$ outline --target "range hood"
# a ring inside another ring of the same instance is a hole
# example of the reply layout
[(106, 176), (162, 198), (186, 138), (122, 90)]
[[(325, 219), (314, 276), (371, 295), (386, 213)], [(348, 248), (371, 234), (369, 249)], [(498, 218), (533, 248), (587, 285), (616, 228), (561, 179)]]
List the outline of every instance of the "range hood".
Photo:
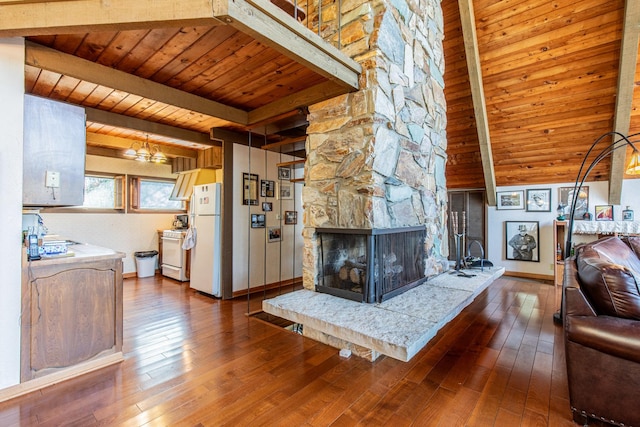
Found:
[(185, 171), (178, 174), (174, 188), (170, 197), (170, 200), (179, 201), (188, 201), (192, 194), (194, 185), (212, 183), (216, 182), (216, 169), (195, 169), (193, 170)]

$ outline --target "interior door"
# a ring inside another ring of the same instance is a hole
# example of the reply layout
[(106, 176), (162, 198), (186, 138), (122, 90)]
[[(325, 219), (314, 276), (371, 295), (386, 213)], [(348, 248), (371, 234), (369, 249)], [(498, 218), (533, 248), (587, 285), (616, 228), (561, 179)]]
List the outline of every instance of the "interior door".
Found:
[(484, 190), (469, 190), (465, 191), (449, 191), (449, 210), (448, 214), (449, 220), (449, 260), (456, 261), (456, 240), (452, 223), (457, 213), (458, 223), (458, 234), (464, 234), (460, 239), (460, 251), (461, 257), (465, 257), (469, 255), (476, 257), (481, 257), (484, 250), (484, 258), (489, 259), (486, 250), (486, 237), (485, 233), (486, 227), (485, 210), (486, 202)]

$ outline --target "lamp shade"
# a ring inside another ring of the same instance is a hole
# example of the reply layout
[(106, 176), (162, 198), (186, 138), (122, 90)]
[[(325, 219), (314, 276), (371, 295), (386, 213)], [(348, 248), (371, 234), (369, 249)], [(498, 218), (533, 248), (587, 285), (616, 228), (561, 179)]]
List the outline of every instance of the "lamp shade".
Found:
[(640, 173), (640, 152), (634, 150), (632, 154), (631, 159), (625, 171), (626, 174), (633, 175), (639, 175)]

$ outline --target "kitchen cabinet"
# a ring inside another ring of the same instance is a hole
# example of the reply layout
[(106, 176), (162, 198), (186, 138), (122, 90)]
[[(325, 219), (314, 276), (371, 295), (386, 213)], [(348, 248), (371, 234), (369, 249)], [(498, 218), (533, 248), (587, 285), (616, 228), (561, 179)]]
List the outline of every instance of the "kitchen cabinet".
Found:
[(23, 173), (23, 206), (43, 207), (48, 206), (78, 206), (83, 204), (86, 140), (86, 122), (84, 109), (77, 106), (30, 95), (25, 95)]
[[(80, 373), (122, 360), (122, 259), (125, 254), (89, 245), (72, 245), (73, 256), (28, 262), (24, 256), (22, 285), (21, 350), (21, 382), (44, 378), (52, 374), (61, 374), (70, 377)], [(82, 370), (77, 370), (77, 366), (84, 366)]]

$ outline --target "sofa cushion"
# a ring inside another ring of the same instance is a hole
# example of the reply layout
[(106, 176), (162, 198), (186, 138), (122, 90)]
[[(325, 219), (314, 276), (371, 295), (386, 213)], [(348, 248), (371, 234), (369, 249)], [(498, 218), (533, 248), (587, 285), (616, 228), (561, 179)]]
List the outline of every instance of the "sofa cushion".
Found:
[(581, 288), (599, 315), (605, 315), (640, 320), (640, 291), (636, 275), (640, 272), (640, 261), (630, 247), (616, 237), (610, 237), (578, 247), (576, 259)]
[(625, 243), (632, 249), (636, 256), (640, 259), (640, 237), (638, 236), (629, 236), (627, 237), (623, 237), (622, 240)]

